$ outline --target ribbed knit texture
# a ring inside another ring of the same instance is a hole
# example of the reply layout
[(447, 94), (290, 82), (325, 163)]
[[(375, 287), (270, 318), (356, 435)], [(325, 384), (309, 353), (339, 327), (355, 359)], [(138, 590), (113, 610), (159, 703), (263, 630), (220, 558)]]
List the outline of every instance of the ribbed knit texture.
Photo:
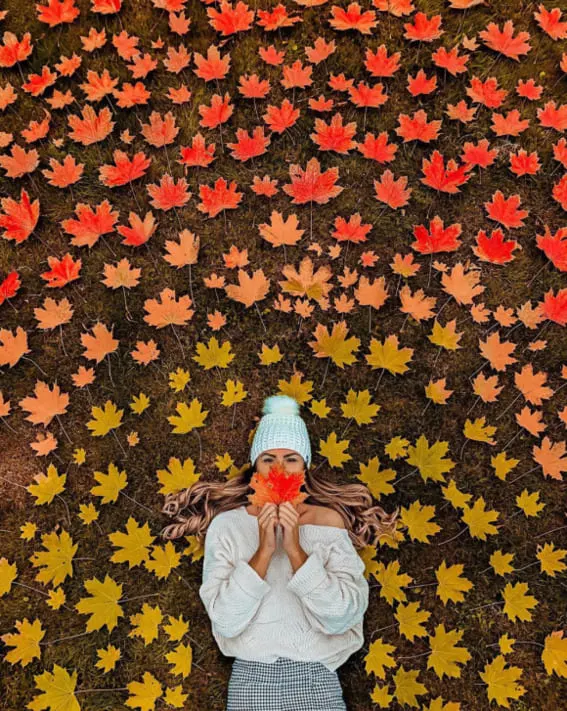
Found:
[(299, 404), (294, 398), (284, 395), (275, 395), (264, 399), (263, 414), (256, 429), (250, 451), (250, 464), (254, 464), (257, 457), (264, 451), (274, 448), (284, 448), (291, 449), (301, 454), (308, 468), (311, 462), (311, 447), (306, 425), (300, 414)]
[(363, 618), (369, 602), (369, 586), (364, 574), (365, 566), (352, 543), (346, 529), (310, 524), (300, 525), (300, 544), (309, 557), (295, 573), (282, 544), (283, 532), (278, 528), (277, 546), (264, 580), (248, 563), (259, 546), (258, 520), (241, 507), (217, 515), (209, 525), (206, 536), (202, 584), (198, 592), (211, 620), (214, 637), (223, 655), (254, 661), (275, 662), (279, 656), (300, 661), (318, 661), (334, 671), (364, 645)]

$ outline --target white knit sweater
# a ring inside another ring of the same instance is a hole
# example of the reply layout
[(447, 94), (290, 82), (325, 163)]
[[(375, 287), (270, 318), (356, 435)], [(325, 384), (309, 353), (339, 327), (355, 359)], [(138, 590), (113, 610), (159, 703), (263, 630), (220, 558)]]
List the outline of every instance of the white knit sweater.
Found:
[(241, 507), (218, 514), (210, 523), (206, 534), (202, 584), (198, 592), (211, 620), (213, 634), (222, 654), (242, 659), (270, 663), (281, 657), (302, 661), (318, 661), (334, 671), (364, 644), (363, 619), (369, 600), (369, 585), (364, 575), (365, 565), (353, 544), (346, 529), (326, 525), (304, 524), (299, 527), (300, 545), (309, 557), (295, 573), (282, 544), (283, 534), (280, 526), (277, 530), (277, 545), (264, 580), (248, 563), (259, 546), (258, 520)]

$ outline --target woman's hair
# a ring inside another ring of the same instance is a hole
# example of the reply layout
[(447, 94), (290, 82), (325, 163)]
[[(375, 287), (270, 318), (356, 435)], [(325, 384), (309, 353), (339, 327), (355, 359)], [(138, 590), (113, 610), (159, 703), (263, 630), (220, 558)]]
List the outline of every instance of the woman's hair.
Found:
[[(180, 492), (167, 495), (162, 511), (169, 517), (175, 517), (174, 522), (166, 526), (160, 531), (160, 535), (168, 541), (190, 534), (196, 535), (202, 545), (208, 527), (214, 517), (220, 513), (251, 504), (248, 498), (253, 492), (249, 482), (256, 471), (256, 464), (249, 466), (237, 476), (223, 482), (200, 481)], [(304, 487), (307, 494), (306, 503), (330, 507), (341, 515), (353, 544), (358, 549), (371, 545), (377, 545), (380, 538), (384, 536), (395, 541), (398, 510), (388, 515), (380, 506), (373, 505), (373, 498), (364, 484), (335, 484), (327, 481), (305, 468)]]

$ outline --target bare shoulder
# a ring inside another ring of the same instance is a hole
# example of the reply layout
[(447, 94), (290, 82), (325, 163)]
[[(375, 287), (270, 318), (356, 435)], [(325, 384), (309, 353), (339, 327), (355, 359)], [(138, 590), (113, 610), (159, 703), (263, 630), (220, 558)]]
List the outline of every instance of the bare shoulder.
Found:
[(317, 517), (320, 524), (332, 526), (340, 528), (346, 528), (344, 521), (341, 515), (335, 510), (331, 508), (322, 506), (318, 506)]

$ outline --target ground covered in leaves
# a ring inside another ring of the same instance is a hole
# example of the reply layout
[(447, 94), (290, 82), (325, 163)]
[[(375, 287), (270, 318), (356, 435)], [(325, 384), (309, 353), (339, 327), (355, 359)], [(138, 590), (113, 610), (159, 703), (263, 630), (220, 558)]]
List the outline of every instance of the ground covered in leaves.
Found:
[(567, 675), (565, 494), (567, 401), (566, 273), (567, 201), (567, 18), (551, 3), (456, 0), (376, 0), (369, 2), (216, 3), (179, 0), (56, 0), (44, 5), (7, 0), (2, 11), (0, 58), (0, 417), (0, 695), (3, 709), (223, 709), (232, 661), (219, 654), (199, 594), (203, 550), (194, 536), (166, 546), (157, 534), (168, 521), (160, 512), (164, 496), (197, 480), (233, 477), (247, 460), (252, 429), (265, 397), (280, 392), (297, 398), (309, 428), (317, 473), (337, 482), (364, 482), (383, 508), (401, 510), (399, 538), (362, 549), (372, 594), (365, 621), (366, 645), (338, 670), (349, 711), (373, 708), (471, 709), (558, 709)]

